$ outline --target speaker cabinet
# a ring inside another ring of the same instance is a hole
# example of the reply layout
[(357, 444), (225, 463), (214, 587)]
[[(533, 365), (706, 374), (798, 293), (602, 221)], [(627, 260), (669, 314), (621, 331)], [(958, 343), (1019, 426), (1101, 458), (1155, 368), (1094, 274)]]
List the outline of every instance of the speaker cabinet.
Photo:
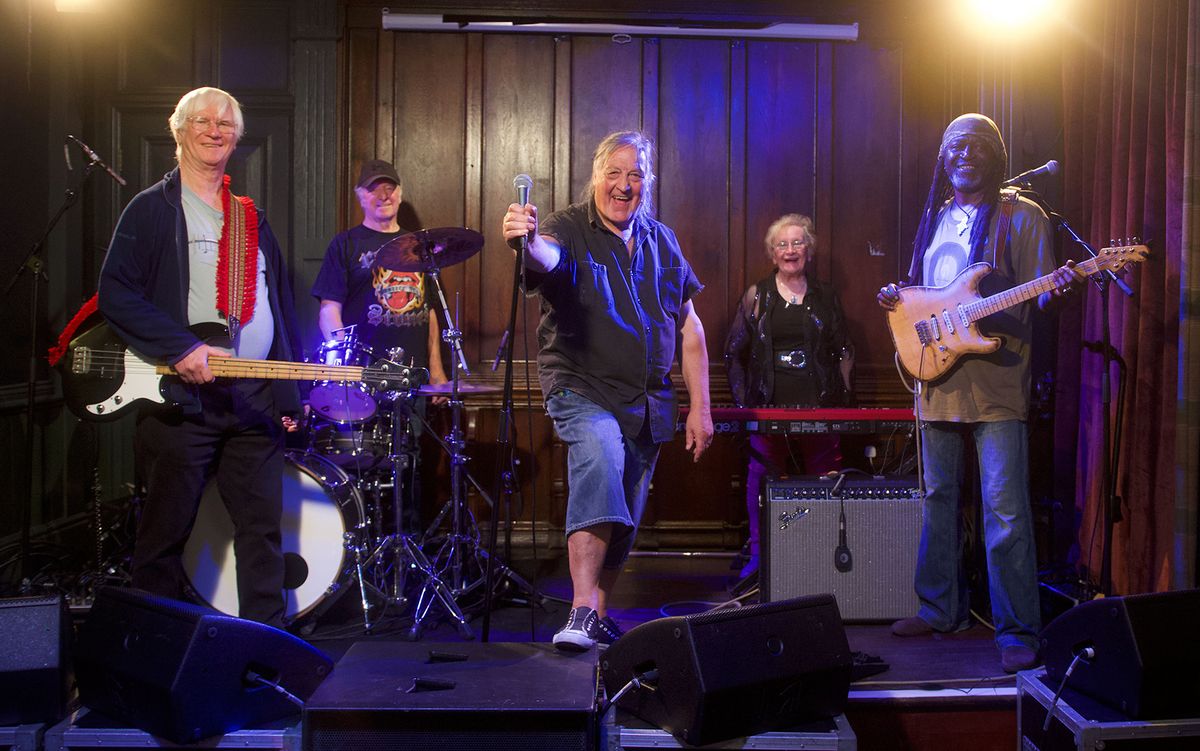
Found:
[(914, 578), (920, 533), (922, 499), (915, 476), (846, 478), (835, 492), (836, 480), (823, 477), (774, 478), (766, 483), (762, 511), (763, 569), (759, 579), (765, 601), (774, 601), (803, 595), (831, 593), (836, 597), (842, 617), (847, 621), (885, 621), (915, 615), (918, 607)]
[(611, 697), (636, 676), (643, 676), (650, 686), (628, 691), (616, 702), (619, 707), (695, 746), (776, 729), (842, 713), (847, 699), (853, 661), (836, 602), (827, 594), (741, 608), (658, 619), (632, 629), (602, 654), (601, 667), (605, 688)]
[(547, 643), (454, 643), (437, 645), (388, 641), (361, 641), (352, 645), (339, 661), (334, 675), (310, 698), (304, 711), (301, 751), (475, 751), (591, 751), (594, 747), (597, 685), (596, 650), (568, 656)]
[(64, 716), (70, 678), (67, 657), (70, 635), (70, 617), (61, 596), (13, 598), (0, 600), (0, 633), (5, 644), (0, 651), (0, 725), (7, 726), (57, 721)]
[(312, 694), (333, 666), (325, 654), (286, 632), (265, 625), (220, 614), (205, 608), (157, 597), (142, 591), (112, 588), (100, 588), (89, 615), (79, 632), (75, 660), (80, 702), (91, 709), (177, 743), (185, 743), (298, 713), (299, 708), (268, 684), (274, 684), (303, 701)]
[(1200, 640), (1200, 589), (1162, 593), (1103, 598), (1081, 603), (1047, 625), (1041, 635), (1041, 653), (1050, 681), (1056, 686), (1078, 654), (1089, 648), (1095, 651), (1093, 657), (1079, 660), (1066, 685), (1134, 719), (1162, 719), (1200, 717)]

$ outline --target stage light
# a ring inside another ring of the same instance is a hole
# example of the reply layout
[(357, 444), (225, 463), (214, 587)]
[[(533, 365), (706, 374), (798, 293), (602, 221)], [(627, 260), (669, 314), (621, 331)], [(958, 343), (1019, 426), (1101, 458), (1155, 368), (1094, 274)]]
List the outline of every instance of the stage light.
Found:
[(58, 12), (65, 13), (93, 13), (101, 11), (105, 4), (105, 0), (55, 0), (55, 8)]
[(396, 12), (384, 7), (382, 15), (384, 30), (566, 34), (589, 34), (626, 37), (637, 36), (668, 36), (850, 41), (858, 41), (858, 24), (777, 23), (764, 25), (759, 28), (708, 26), (670, 26), (575, 22), (536, 23), (497, 21), (447, 20), (445, 16)]
[(1057, 0), (1007, 0), (1003, 3), (992, 0), (968, 0), (959, 6), (963, 21), (983, 34), (993, 35), (1010, 33), (1019, 29), (1035, 29), (1056, 18), (1060, 10)]

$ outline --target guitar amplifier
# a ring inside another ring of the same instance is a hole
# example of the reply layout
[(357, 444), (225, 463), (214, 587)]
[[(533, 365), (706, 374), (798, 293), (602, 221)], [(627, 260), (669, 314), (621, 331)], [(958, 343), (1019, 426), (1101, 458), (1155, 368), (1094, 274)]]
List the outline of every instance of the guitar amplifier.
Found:
[(761, 502), (762, 560), (760, 583), (764, 601), (776, 601), (809, 594), (833, 593), (844, 621), (884, 621), (916, 615), (918, 603), (914, 588), (914, 576), (921, 526), (923, 496), (916, 475), (906, 476), (846, 477), (839, 483), (837, 477), (783, 477), (767, 481)]

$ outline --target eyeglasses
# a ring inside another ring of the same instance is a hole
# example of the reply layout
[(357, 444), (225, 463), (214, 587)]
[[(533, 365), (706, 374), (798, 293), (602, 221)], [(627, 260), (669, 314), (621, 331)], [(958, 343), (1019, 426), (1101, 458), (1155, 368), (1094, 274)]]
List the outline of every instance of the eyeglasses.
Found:
[(774, 247), (779, 250), (786, 250), (789, 246), (793, 249), (798, 250), (809, 247), (810, 244), (808, 240), (800, 239), (796, 239), (791, 241), (781, 240), (774, 244)]
[(198, 132), (206, 132), (215, 123), (219, 131), (224, 134), (232, 134), (236, 129), (236, 123), (226, 120), (220, 120), (214, 121), (206, 117), (200, 116), (193, 116), (186, 119), (191, 125), (192, 129)]

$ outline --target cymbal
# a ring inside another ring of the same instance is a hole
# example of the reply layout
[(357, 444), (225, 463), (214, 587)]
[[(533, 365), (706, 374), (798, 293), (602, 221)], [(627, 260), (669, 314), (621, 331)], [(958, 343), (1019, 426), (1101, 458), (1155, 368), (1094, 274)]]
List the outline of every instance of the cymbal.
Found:
[(473, 230), (457, 227), (444, 227), (410, 232), (395, 238), (380, 246), (374, 260), (374, 267), (396, 271), (411, 272), (428, 271), (431, 267), (439, 269), (459, 263), (479, 252), (484, 242), (483, 235)]
[[(463, 382), (459, 382), (458, 391), (460, 395), (492, 393), (497, 393), (501, 391), (501, 387), (492, 385)], [(414, 392), (420, 395), (451, 395), (453, 390), (451, 382), (437, 384), (428, 384), (418, 387)]]

